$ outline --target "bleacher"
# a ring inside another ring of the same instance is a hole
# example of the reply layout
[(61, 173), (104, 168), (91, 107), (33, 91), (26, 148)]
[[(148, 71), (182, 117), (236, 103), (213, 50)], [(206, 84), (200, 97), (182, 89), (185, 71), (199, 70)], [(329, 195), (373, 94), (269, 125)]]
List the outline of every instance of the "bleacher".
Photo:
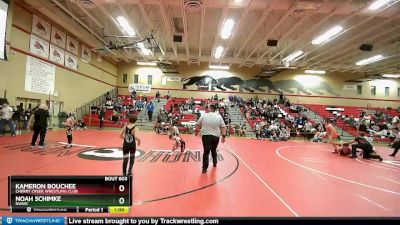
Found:
[[(102, 126), (107, 127), (121, 128), (125, 125), (124, 124), (128, 123), (128, 119), (124, 118), (121, 118), (118, 123), (111, 121), (111, 118), (113, 114), (113, 109), (107, 109), (105, 112), (105, 119)], [(83, 119), (87, 126), (94, 126), (99, 127), (100, 125), (99, 115), (96, 111), (96, 113), (92, 113), (89, 115), (84, 116)], [(132, 99), (130, 96), (126, 95), (119, 95), (118, 98), (122, 99), (122, 104), (123, 106), (127, 106), (132, 105)], [(155, 97), (151, 96), (146, 96), (147, 100), (149, 101), (153, 99)], [(138, 100), (142, 97), (138, 96), (137, 96), (137, 100)], [(140, 113), (135, 111), (136, 115)]]
[[(376, 108), (371, 108), (352, 106), (336, 106), (334, 107), (343, 109), (343, 111), (339, 111), (337, 112), (341, 115), (353, 116), (355, 118), (359, 118), (363, 110), (380, 110)], [(324, 118), (331, 118), (335, 116), (334, 111), (330, 111), (326, 110), (331, 106), (326, 105), (304, 104), (304, 106), (318, 114), (320, 116)], [(341, 116), (337, 117), (336, 125), (340, 128), (352, 135), (354, 136), (358, 136), (359, 134), (356, 127), (354, 127), (349, 124), (345, 121), (343, 120)], [(398, 115), (397, 111), (393, 109), (391, 110), (385, 110), (387, 109), (383, 110), (384, 113), (393, 116)], [(374, 140), (382, 142), (389, 142), (390, 140), (391, 139), (387, 138), (374, 137)], [(374, 120), (374, 116), (372, 116), (372, 120)], [(366, 134), (367, 137), (370, 134)]]

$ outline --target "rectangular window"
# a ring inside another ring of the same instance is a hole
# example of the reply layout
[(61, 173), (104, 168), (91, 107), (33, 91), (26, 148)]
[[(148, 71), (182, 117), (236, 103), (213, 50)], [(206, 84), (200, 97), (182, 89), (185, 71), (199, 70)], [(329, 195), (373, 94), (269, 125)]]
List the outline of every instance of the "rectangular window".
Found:
[(399, 86), (397, 93), (398, 97), (400, 97), (400, 88)]
[(123, 74), (122, 82), (125, 83), (127, 83), (127, 74)]
[(152, 85), (152, 75), (148, 75), (148, 84), (151, 85)]
[(385, 96), (389, 96), (390, 94), (390, 88), (389, 87), (385, 87)]
[(137, 74), (135, 74), (134, 77), (134, 83), (137, 84), (138, 82), (139, 75)]
[(362, 95), (362, 85), (357, 85), (357, 93), (358, 95)]
[(375, 97), (376, 93), (376, 86), (371, 86), (371, 95), (374, 95)]

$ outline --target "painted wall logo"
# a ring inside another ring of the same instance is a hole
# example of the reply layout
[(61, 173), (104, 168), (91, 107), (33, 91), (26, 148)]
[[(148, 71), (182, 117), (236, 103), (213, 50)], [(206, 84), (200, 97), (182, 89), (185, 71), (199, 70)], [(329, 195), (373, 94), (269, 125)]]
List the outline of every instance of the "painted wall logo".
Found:
[[(77, 156), (84, 159), (93, 160), (107, 161), (114, 160), (122, 160), (123, 156), (122, 149), (117, 147), (109, 147), (111, 148), (106, 148), (92, 149), (85, 151), (80, 152)], [(135, 153), (135, 158), (138, 158), (144, 155), (145, 153), (144, 151), (137, 149)]]
[[(147, 153), (142, 150), (137, 149), (135, 154), (135, 158), (138, 159), (138, 162), (147, 162), (151, 163), (162, 162), (166, 163), (183, 162), (201, 162), (202, 160), (201, 151), (197, 150), (186, 151), (185, 153), (176, 152), (170, 156), (170, 150), (153, 150)], [(102, 161), (121, 160), (123, 159), (122, 149), (117, 147), (108, 147), (110, 148), (105, 148), (91, 149), (78, 153), (78, 157), (89, 160), (98, 160)], [(224, 159), (223, 155), (219, 151), (217, 157), (218, 161), (223, 161)], [(211, 156), (209, 160), (212, 160)]]

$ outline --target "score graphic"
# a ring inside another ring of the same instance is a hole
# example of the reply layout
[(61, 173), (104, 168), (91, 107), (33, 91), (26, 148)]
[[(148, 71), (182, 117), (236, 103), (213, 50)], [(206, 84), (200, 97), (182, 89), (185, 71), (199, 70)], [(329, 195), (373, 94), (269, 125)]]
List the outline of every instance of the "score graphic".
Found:
[(109, 208), (122, 207), (126, 208), (132, 204), (131, 187), (131, 178), (126, 176), (33, 176), (10, 176), (8, 184), (9, 186), (9, 206), (11, 206), (12, 212), (104, 212), (109, 212)]

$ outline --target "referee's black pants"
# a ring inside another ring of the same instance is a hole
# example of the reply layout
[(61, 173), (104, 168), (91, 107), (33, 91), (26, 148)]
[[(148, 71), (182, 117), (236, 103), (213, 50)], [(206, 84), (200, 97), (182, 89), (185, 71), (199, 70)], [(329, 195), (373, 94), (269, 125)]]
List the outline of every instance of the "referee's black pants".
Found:
[(218, 136), (208, 135), (203, 135), (202, 137), (202, 141), (204, 150), (203, 157), (203, 170), (205, 170), (208, 168), (209, 164), (209, 155), (211, 151), (213, 162), (214, 165), (218, 164), (217, 163), (217, 148), (219, 141), (220, 138)]

